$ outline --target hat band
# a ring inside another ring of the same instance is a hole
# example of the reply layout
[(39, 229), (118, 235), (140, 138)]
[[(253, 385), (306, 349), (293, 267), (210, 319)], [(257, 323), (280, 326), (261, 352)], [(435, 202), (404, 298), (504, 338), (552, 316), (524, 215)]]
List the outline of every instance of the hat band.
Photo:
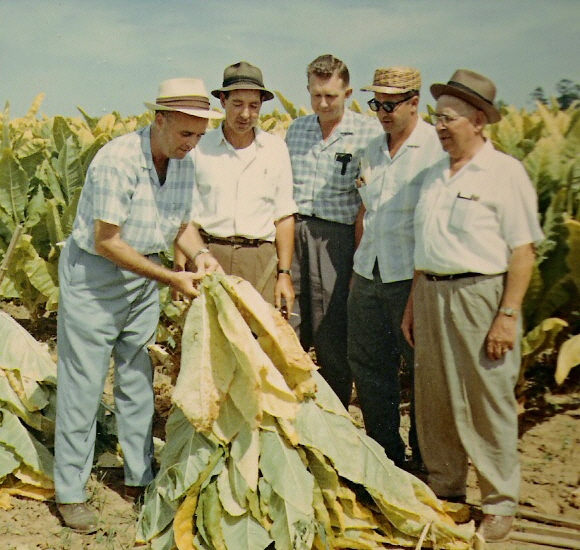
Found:
[(178, 108), (194, 108), (206, 110), (209, 110), (210, 104), (209, 99), (203, 96), (179, 96), (175, 97), (171, 97), (157, 98), (156, 103), (167, 107)]
[(223, 88), (228, 87), (234, 84), (243, 82), (247, 83), (254, 84), (262, 88), (264, 87), (262, 82), (258, 79), (247, 76), (235, 76), (224, 80), (223, 83)]
[(476, 96), (485, 102), (493, 107), (493, 102), (481, 95), (479, 93), (472, 89), (458, 82), (454, 81), (448, 81), (447, 85), (453, 87), (455, 87)]

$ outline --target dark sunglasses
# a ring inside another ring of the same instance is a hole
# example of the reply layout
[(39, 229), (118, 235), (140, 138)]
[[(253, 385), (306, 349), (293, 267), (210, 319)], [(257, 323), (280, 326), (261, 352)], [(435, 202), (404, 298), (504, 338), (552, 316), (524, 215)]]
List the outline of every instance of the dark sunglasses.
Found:
[(388, 113), (394, 112), (397, 106), (410, 100), (415, 96), (411, 96), (398, 101), (388, 101), (380, 102), (374, 98), (368, 101), (368, 105), (373, 112), (378, 112), (382, 108)]

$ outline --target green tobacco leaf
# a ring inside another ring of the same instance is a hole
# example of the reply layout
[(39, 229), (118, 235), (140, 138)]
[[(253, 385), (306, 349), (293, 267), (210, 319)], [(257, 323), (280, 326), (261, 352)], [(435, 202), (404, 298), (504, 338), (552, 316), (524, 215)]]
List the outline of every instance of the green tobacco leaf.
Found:
[(78, 147), (75, 143), (74, 139), (70, 136), (59, 150), (58, 158), (52, 162), (55, 170), (59, 176), (61, 188), (63, 189), (67, 204), (69, 204), (77, 188), (82, 188), (84, 181), (84, 176)]
[[(0, 443), (0, 489), (2, 482), (6, 476), (14, 472), (20, 465), (20, 461), (16, 457), (11, 449), (9, 449)], [(0, 407), (0, 420), (2, 419), (4, 414), (9, 414), (4, 409)]]
[(260, 457), (260, 469), (265, 480), (271, 485), (273, 490), (296, 509), (306, 516), (310, 516), (313, 512), (312, 508), (313, 476), (305, 467), (296, 449), (292, 447), (276, 432), (264, 432), (260, 433), (261, 452)]
[(55, 199), (49, 199), (46, 203), (47, 210), (46, 217), (46, 223), (51, 243), (54, 244), (64, 241), (65, 237), (61, 224), (60, 213)]
[(315, 520), (313, 510), (307, 515), (274, 492), (271, 499), (270, 506), (270, 512), (273, 522), (270, 533), (275, 542), (275, 546), (276, 550), (309, 550), (312, 546), (317, 524)]
[(218, 477), (217, 482), (219, 496), (221, 504), (225, 511), (229, 515), (238, 517), (243, 515), (247, 512), (246, 508), (239, 505), (233, 493), (229, 478), (228, 470), (224, 468)]
[(107, 143), (111, 140), (111, 136), (106, 134), (101, 134), (95, 138), (92, 144), (82, 153), (81, 158), (82, 173), (85, 177), (87, 172), (90, 164), (99, 150)]
[(569, 234), (566, 242), (568, 247), (567, 263), (570, 270), (571, 277), (580, 292), (580, 221), (574, 220), (567, 220), (565, 224)]
[(80, 197), (82, 192), (82, 188), (77, 188), (74, 192), (69, 204), (65, 207), (61, 219), (61, 226), (63, 234), (66, 239), (72, 232), (74, 221), (76, 214)]
[(6, 409), (2, 409), (2, 420), (0, 423), (0, 441), (7, 449), (12, 450), (18, 459), (35, 473), (47, 479), (53, 480), (53, 457), (49, 451), (40, 443), (36, 440), (30, 432), (20, 422), (17, 416), (8, 412)]
[(30, 235), (23, 235), (15, 249), (19, 254), (15, 265), (25, 273), (30, 283), (44, 298), (47, 311), (56, 311), (58, 304), (58, 286), (55, 284), (58, 279), (57, 266), (53, 263), (48, 262), (41, 258), (32, 243)]
[(258, 468), (260, 453), (260, 437), (257, 429), (253, 430), (245, 423), (241, 430), (232, 441), (231, 446), (231, 456), (234, 461), (236, 467), (248, 485), (249, 489), (253, 492), (257, 491), (258, 483)]
[(68, 139), (74, 136), (74, 134), (64, 117), (59, 116), (55, 116), (53, 120), (52, 135), (54, 146), (56, 151), (60, 151), (65, 145)]
[(221, 519), (224, 513), (219, 499), (217, 486), (215, 482), (209, 484), (200, 495), (200, 501), (203, 500), (204, 516), (204, 523), (207, 535), (211, 543), (215, 550), (228, 550), (221, 525)]
[(548, 318), (543, 320), (529, 332), (525, 336), (522, 341), (522, 355), (529, 362), (530, 359), (525, 356), (536, 356), (541, 352), (551, 352), (554, 350), (556, 337), (564, 328), (568, 326), (567, 322), (558, 318)]
[(282, 105), (288, 114), (294, 119), (298, 118), (298, 114), (294, 105), (279, 91), (275, 91), (275, 94)]
[(0, 205), (12, 218), (17, 223), (23, 222), (25, 210), (28, 200), (29, 179), (25, 171), (23, 170), (11, 149), (3, 149), (0, 161)]
[(273, 542), (268, 533), (261, 524), (248, 513), (240, 517), (234, 517), (226, 513), (221, 520), (221, 526), (226, 544), (228, 549), (245, 550), (264, 550)]

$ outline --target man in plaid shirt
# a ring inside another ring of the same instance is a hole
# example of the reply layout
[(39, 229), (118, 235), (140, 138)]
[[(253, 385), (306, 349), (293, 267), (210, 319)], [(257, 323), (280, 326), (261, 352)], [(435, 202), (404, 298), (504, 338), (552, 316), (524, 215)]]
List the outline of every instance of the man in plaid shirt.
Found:
[(292, 274), (296, 298), (291, 321), (305, 349), (314, 346), (321, 374), (347, 408), (350, 401), (353, 381), (346, 354), (347, 330), (347, 303), (355, 246), (355, 222), (360, 205), (360, 199), (355, 183), (359, 173), (359, 162), (362, 151), (373, 138), (383, 133), (378, 120), (345, 109), (346, 101), (352, 93), (348, 68), (342, 61), (330, 55), (323, 55), (314, 60), (307, 68), (308, 87), (314, 114), (296, 119), (288, 129), (286, 140), (290, 153), (294, 182), (294, 198), (298, 206)]
[[(115, 383), (114, 392), (119, 441), (124, 455), (126, 495), (128, 499), (138, 497), (154, 476), (153, 465), (152, 419), (154, 410), (153, 375), (147, 347), (154, 339), (159, 318), (158, 282), (169, 285), (176, 291), (187, 296), (196, 296), (195, 282), (206, 272), (221, 268), (208, 252), (195, 226), (190, 223), (194, 174), (193, 162), (188, 154), (205, 132), (209, 118), (222, 118), (220, 114), (209, 110), (209, 97), (201, 79), (172, 79), (162, 82), (155, 104), (144, 104), (156, 112), (151, 126), (114, 139), (100, 150), (90, 165), (80, 199), (72, 234), (64, 245), (59, 262), (58, 359), (58, 388), (55, 442), (55, 482), (57, 506), (66, 526), (83, 533), (92, 533), (98, 529), (98, 517), (86, 503), (85, 486), (91, 472), (96, 430), (96, 418), (112, 354), (115, 364)], [(176, 272), (161, 266), (158, 253), (174, 244), (198, 267), (198, 273)]]

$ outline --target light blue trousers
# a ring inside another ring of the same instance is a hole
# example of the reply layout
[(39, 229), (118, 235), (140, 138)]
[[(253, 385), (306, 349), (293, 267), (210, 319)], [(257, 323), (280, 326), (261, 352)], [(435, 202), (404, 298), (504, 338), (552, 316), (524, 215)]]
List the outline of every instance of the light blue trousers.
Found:
[(125, 485), (147, 485), (153, 478), (152, 459), (153, 455), (152, 424), (154, 409), (153, 372), (147, 348), (154, 340), (160, 309), (157, 283), (122, 269), (107, 259), (82, 251), (70, 237), (61, 254), (59, 265), (59, 280), (60, 288), (57, 333), (58, 344), (56, 428), (55, 439), (55, 485), (57, 502), (64, 503), (85, 502), (85, 487), (92, 469), (96, 431), (96, 418), (112, 356), (115, 364), (114, 396), (119, 440), (124, 455)]

